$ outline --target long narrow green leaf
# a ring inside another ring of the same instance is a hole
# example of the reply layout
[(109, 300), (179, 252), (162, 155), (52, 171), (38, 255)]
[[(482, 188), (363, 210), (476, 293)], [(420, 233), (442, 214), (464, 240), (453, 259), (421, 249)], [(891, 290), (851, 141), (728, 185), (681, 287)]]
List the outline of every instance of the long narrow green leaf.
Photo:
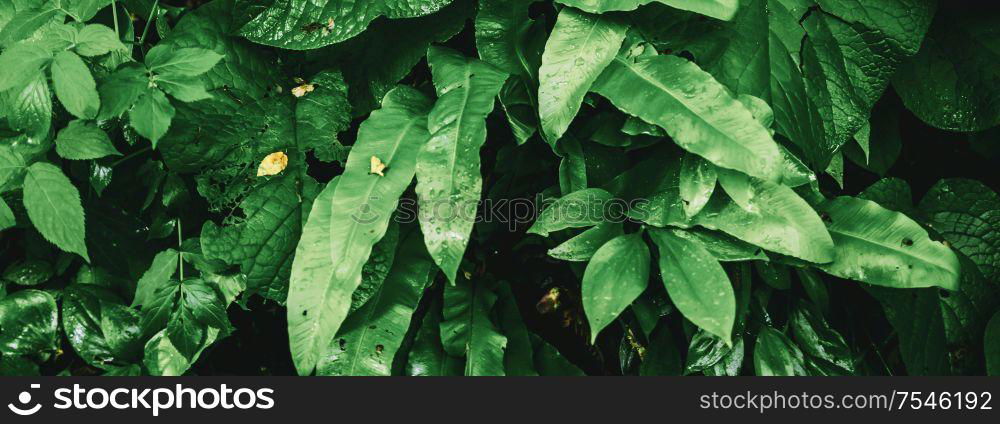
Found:
[(709, 74), (691, 62), (679, 57), (667, 55), (631, 57), (622, 52), (609, 65), (593, 85), (592, 90), (607, 98), (621, 110), (661, 127), (684, 149), (696, 154), (721, 167), (740, 171), (762, 179), (774, 181), (780, 178), (782, 162), (781, 153), (768, 131), (753, 116), (750, 111)]
[(507, 78), (507, 74), (481, 60), (466, 58), (452, 50), (435, 46), (428, 50), (428, 60), (439, 98), (428, 116), (428, 127), (431, 137), (418, 156), (416, 168), (417, 185), (416, 190), (421, 204), (420, 223), (428, 250), (449, 281), (454, 283), (458, 266), (464, 254), (475, 219), (483, 184), (480, 168), (480, 148), (486, 140), (485, 118), (493, 110), (494, 100)]
[(433, 273), (433, 263), (427, 255), (420, 232), (413, 230), (400, 247), (397, 258), (386, 280), (372, 298), (362, 307), (348, 316), (317, 366), (317, 375), (374, 376), (388, 376), (395, 356), (407, 332), (413, 314)]
[[(312, 372), (320, 356), (340, 327), (350, 307), (352, 293), (361, 284), (361, 271), (370, 254), (372, 247), (384, 234), (399, 197), (414, 178), (417, 153), (429, 137), (426, 127), (426, 115), (431, 106), (430, 100), (414, 89), (400, 86), (386, 95), (381, 109), (374, 112), (360, 127), (357, 140), (348, 158), (344, 172), (335, 186), (331, 184), (321, 192), (314, 204), (296, 251), (291, 273), (288, 300), (288, 321), (291, 352), (298, 373), (306, 375)], [(374, 158), (386, 166), (381, 175), (371, 172)]]
[(563, 8), (545, 46), (539, 73), (539, 114), (543, 133), (550, 144), (554, 145), (566, 130), (579, 110), (585, 95), (593, 83), (614, 58), (624, 40), (627, 27), (608, 17), (592, 15), (572, 8)]

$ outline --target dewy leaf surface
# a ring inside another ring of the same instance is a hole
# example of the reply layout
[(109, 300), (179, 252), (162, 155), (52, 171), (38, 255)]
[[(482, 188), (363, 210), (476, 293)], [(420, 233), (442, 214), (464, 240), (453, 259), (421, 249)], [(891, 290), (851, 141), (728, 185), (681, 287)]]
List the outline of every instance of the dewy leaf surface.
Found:
[(593, 255), (585, 270), (581, 285), (581, 299), (590, 327), (590, 339), (592, 343), (601, 331), (608, 325), (645, 290), (648, 284), (650, 255), (648, 248), (638, 232), (617, 237), (606, 243)]
[(670, 230), (650, 230), (650, 235), (660, 254), (659, 266), (663, 282), (672, 302), (686, 318), (703, 329), (719, 337), (731, 345), (732, 334), (736, 311), (735, 295), (728, 277), (719, 263), (699, 242), (677, 236)]
[(594, 82), (615, 56), (624, 40), (627, 27), (609, 17), (593, 15), (570, 8), (564, 8), (560, 13), (552, 32), (547, 40), (542, 58), (542, 64), (538, 71), (539, 78), (538, 105), (542, 131), (549, 143), (554, 145), (566, 130), (579, 110), (584, 96)]
[(739, 8), (739, 0), (556, 0), (560, 3), (594, 13), (601, 13), (611, 11), (627, 11), (634, 10), (643, 5), (653, 3), (659, 3), (671, 6), (679, 9), (688, 10), (719, 19), (730, 20)]
[(902, 288), (914, 288), (935, 286), (950, 290), (957, 290), (960, 271), (958, 257), (944, 244), (931, 240), (925, 230), (905, 215), (885, 209), (871, 201), (849, 197), (837, 197), (818, 207), (829, 217), (828, 228), (835, 244), (836, 258), (832, 263), (820, 266), (824, 271), (843, 278), (847, 278), (883, 286)]
[[(401, 86), (389, 92), (383, 102), (382, 108), (374, 112), (361, 126), (356, 143), (351, 151), (343, 174), (336, 185), (329, 185), (316, 199), (296, 251), (292, 266), (288, 300), (289, 339), (296, 368), (300, 374), (307, 375), (313, 371), (320, 356), (340, 327), (350, 307), (352, 292), (361, 284), (361, 269), (369, 257), (372, 247), (384, 234), (399, 197), (413, 179), (418, 153), (429, 137), (426, 121), (431, 104), (424, 95), (413, 89)], [(369, 158), (375, 155), (388, 165), (384, 176), (369, 173)]]
[(507, 78), (507, 74), (482, 61), (466, 58), (452, 50), (440, 47), (430, 47), (427, 55), (438, 97), (437, 101), (428, 116), (427, 128), (432, 136), (418, 155), (416, 168), (417, 192), (421, 206), (420, 225), (428, 250), (449, 281), (454, 282), (458, 266), (464, 254), (475, 219), (483, 184), (480, 168), (480, 148), (486, 140), (486, 117), (493, 110), (495, 98)]
[(346, 40), (359, 34), (376, 18), (383, 15), (392, 18), (403, 18), (423, 16), (435, 12), (453, 0), (370, 0), (364, 1), (342, 0), (277, 0), (263, 12), (245, 25), (240, 31), (242, 35), (257, 43), (295, 50), (314, 49)]
[(649, 56), (629, 57), (626, 52), (617, 56), (592, 86), (592, 90), (605, 97), (625, 112), (661, 127), (684, 149), (701, 156), (719, 166), (740, 171), (765, 180), (776, 180), (780, 177), (781, 154), (767, 130), (755, 119), (750, 112), (710, 75), (691, 62), (677, 56)]
[(474, 281), (461, 278), (453, 285), (446, 285), (444, 291), (443, 316), (440, 326), (442, 344), (445, 352), (453, 356), (466, 358), (464, 374), (468, 376), (505, 376), (504, 351), (509, 341), (491, 320), (491, 312), (498, 298), (489, 281)]

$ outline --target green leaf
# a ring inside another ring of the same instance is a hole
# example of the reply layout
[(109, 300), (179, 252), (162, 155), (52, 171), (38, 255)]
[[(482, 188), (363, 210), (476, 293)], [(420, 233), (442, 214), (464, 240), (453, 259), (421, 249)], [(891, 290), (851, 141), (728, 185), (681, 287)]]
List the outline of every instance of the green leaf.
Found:
[(150, 266), (143, 274), (136, 284), (136, 289), (133, 301), (131, 306), (143, 306), (155, 302), (153, 297), (157, 289), (167, 284), (178, 268), (179, 253), (173, 249), (168, 249), (156, 254)]
[(240, 31), (241, 35), (257, 43), (289, 49), (298, 50), (314, 49), (346, 40), (359, 34), (376, 18), (383, 15), (393, 19), (418, 17), (432, 13), (449, 4), (453, 0), (373, 0), (362, 2), (356, 2), (340, 0), (320, 0), (314, 1), (292, 0), (277, 0), (268, 8), (245, 25)]
[(100, 107), (100, 99), (96, 88), (96, 84), (89, 70), (80, 57), (70, 51), (63, 51), (56, 55), (50, 68), (52, 76), (55, 93), (65, 108), (76, 117), (83, 119), (95, 118)]
[(3, 331), (0, 335), (0, 352), (5, 358), (21, 355), (37, 355), (42, 357), (57, 350), (59, 346), (58, 332), (58, 311), (55, 300), (49, 293), (37, 290), (29, 289), (12, 293), (0, 300), (0, 327)]
[(182, 294), (182, 306), (191, 312), (195, 320), (204, 325), (221, 329), (228, 329), (230, 325), (226, 311), (227, 304), (221, 294), (216, 288), (202, 280), (198, 279), (194, 279), (185, 281), (181, 288)]
[(520, 75), (526, 72), (523, 59), (519, 52), (519, 45), (523, 30), (531, 25), (532, 21), (528, 16), (529, 7), (535, 0), (480, 0), (478, 11), (475, 18), (475, 31), (476, 49), (481, 59), (512, 75)]
[(155, 148), (157, 143), (167, 132), (176, 111), (162, 91), (150, 87), (137, 100), (129, 114), (130, 124), (138, 134), (149, 139)]
[(315, 191), (309, 187), (317, 184), (308, 177), (299, 177), (293, 174), (285, 173), (264, 183), (249, 194), (239, 205), (243, 215), (242, 219), (234, 219), (222, 226), (207, 221), (202, 228), (201, 237), (202, 248), (207, 256), (240, 266), (240, 270), (247, 277), (247, 289), (251, 292), (258, 292), (266, 298), (283, 303), (287, 295), (289, 278), (294, 253), (300, 237), (303, 224)]
[(48, 163), (39, 162), (29, 166), (24, 182), (24, 204), (29, 218), (39, 232), (48, 240), (64, 251), (78, 254), (90, 262), (85, 243), (84, 214), (78, 191), (60, 169)]
[(184, 102), (193, 102), (212, 98), (211, 94), (207, 92), (202, 81), (194, 77), (159, 76), (156, 80), (157, 86), (171, 96)]
[(158, 376), (181, 376), (190, 368), (207, 346), (214, 342), (220, 331), (210, 327), (206, 332), (206, 336), (199, 345), (196, 353), (190, 357), (183, 355), (172, 343), (165, 330), (155, 335), (145, 344), (143, 362), (151, 375)]
[(681, 163), (679, 186), (679, 193), (684, 205), (684, 211), (688, 217), (693, 217), (705, 207), (715, 189), (717, 178), (716, 167), (699, 156), (691, 153), (685, 153)]
[(735, 15), (739, 7), (739, 0), (556, 0), (560, 3), (575, 7), (593, 13), (601, 13), (609, 11), (628, 11), (635, 10), (640, 6), (652, 3), (661, 3), (679, 9), (691, 11), (722, 20), (729, 20)]
[(984, 339), (984, 345), (987, 368), (987, 375), (994, 376), (1000, 376), (1000, 312), (997, 312), (990, 320), (986, 328)]
[(313, 149), (319, 160), (344, 162), (347, 156), (347, 148), (343, 146), (337, 135), (350, 126), (351, 108), (348, 98), (348, 88), (341, 73), (337, 71), (324, 71), (314, 76), (309, 82), (315, 86), (315, 91), (297, 101), (295, 107), (296, 136), (302, 149)]
[(59, 131), (55, 141), (57, 153), (65, 159), (80, 160), (96, 159), (108, 156), (122, 156), (113, 145), (105, 132), (96, 125), (82, 120), (74, 120), (69, 123), (67, 127)]
[[(351, 294), (361, 282), (361, 270), (369, 256), (373, 245), (383, 236), (398, 198), (414, 177), (417, 153), (429, 137), (426, 127), (426, 115), (431, 106), (429, 100), (414, 89), (399, 87), (388, 93), (380, 110), (375, 112), (361, 125), (357, 140), (348, 158), (344, 174), (339, 177), (339, 182), (324, 189), (314, 203), (293, 260), (288, 300), (288, 319), (291, 349), (296, 368), (300, 374), (309, 375), (323, 352), (340, 327), (350, 307)], [(387, 165), (383, 176), (370, 172), (372, 156)]]
[(62, 304), (62, 328), (75, 352), (90, 365), (104, 369), (124, 365), (138, 359), (142, 349), (141, 330), (139, 325), (140, 317), (138, 312), (121, 304), (120, 299), (113, 293), (105, 288), (89, 284), (70, 285), (63, 293)]
[(944, 8), (936, 17), (917, 55), (902, 64), (893, 78), (893, 85), (906, 107), (929, 125), (946, 130), (968, 132), (984, 130), (1000, 124), (1000, 90), (995, 83), (998, 73), (997, 64), (1000, 60), (1000, 39), (995, 16), (981, 12), (975, 8)]
[(977, 181), (953, 178), (940, 180), (928, 191), (919, 204), (919, 208), (927, 217), (928, 223), (954, 248), (969, 257), (989, 281), (1000, 281), (1000, 212), (1000, 197), (992, 189)]
[(756, 376), (803, 376), (807, 375), (803, 353), (794, 343), (783, 334), (774, 328), (764, 325), (760, 330), (754, 349), (754, 367)]
[(49, 263), (43, 261), (27, 259), (29, 260), (14, 262), (6, 267), (3, 272), (2, 279), (8, 282), (24, 286), (33, 286), (45, 283), (52, 278), (54, 271), (52, 267)]
[(617, 56), (592, 86), (592, 90), (608, 99), (621, 110), (663, 128), (684, 149), (701, 156), (719, 167), (737, 170), (765, 180), (776, 180), (780, 177), (781, 153), (767, 130), (753, 116), (747, 108), (728, 93), (725, 87), (693, 63), (676, 56), (648, 56), (630, 57), (626, 52)]
[(428, 256), (419, 232), (413, 230), (407, 238), (399, 245), (398, 260), (394, 262), (388, 277), (375, 294), (364, 306), (348, 315), (336, 336), (332, 341), (317, 366), (317, 375), (374, 376), (388, 376), (395, 357), (410, 326), (410, 322), (425, 289), (431, 281), (435, 270), (433, 263)]
[(51, 52), (35, 44), (18, 44), (4, 51), (0, 56), (0, 67), (5, 70), (0, 76), (0, 91), (21, 87), (30, 82), (33, 76), (52, 60)]
[(348, 313), (349, 315), (363, 306), (374, 296), (378, 293), (388, 276), (395, 261), (395, 257), (400, 240), (400, 230), (396, 219), (392, 219), (389, 223), (385, 236), (373, 246), (371, 255), (362, 269), (362, 282), (352, 294), (351, 306)]
[(821, 219), (811, 207), (788, 187), (752, 179), (755, 212), (750, 212), (730, 201), (721, 193), (716, 193), (702, 211), (694, 219), (695, 223), (707, 228), (721, 231), (739, 239), (768, 250), (817, 263), (828, 263), (834, 259), (834, 244)]
[(670, 230), (651, 229), (649, 233), (660, 254), (659, 265), (662, 279), (671, 300), (684, 317), (701, 328), (719, 337), (730, 345), (736, 311), (735, 295), (727, 274), (711, 254), (699, 243), (676, 235)]
[(579, 110), (584, 96), (601, 73), (612, 61), (624, 40), (627, 27), (608, 17), (591, 15), (571, 8), (565, 8), (560, 12), (554, 28), (545, 45), (541, 66), (538, 71), (539, 78), (538, 107), (542, 130), (549, 143), (554, 145), (566, 130)]
[(595, 341), (598, 334), (609, 324), (645, 290), (648, 284), (649, 264), (649, 251), (639, 232), (617, 237), (606, 243), (594, 254), (587, 266), (581, 284), (581, 301), (590, 326), (591, 342)]
[(212, 69), (223, 57), (214, 51), (202, 48), (194, 47), (174, 48), (168, 45), (160, 44), (149, 50), (145, 58), (146, 66), (150, 71), (168, 78), (185, 77), (194, 77), (205, 73)]
[(703, 247), (717, 260), (721, 262), (734, 262), (752, 260), (768, 260), (768, 258), (759, 247), (750, 244), (717, 231), (713, 231), (695, 227), (684, 230), (672, 230), (673, 235), (690, 240), (699, 244)]
[(15, 149), (8, 145), (0, 145), (0, 188), (6, 188), (11, 182), (19, 179), (26, 170), (26, 164), (24, 159), (20, 153)]
[(837, 276), (888, 287), (911, 288), (935, 286), (957, 291), (960, 272), (958, 258), (949, 248), (940, 242), (932, 241), (924, 229), (903, 214), (885, 209), (870, 201), (849, 197), (838, 197), (818, 206), (829, 217), (828, 228), (834, 241), (836, 258), (832, 263), (820, 266), (824, 271)]
[(76, 37), (74, 51), (81, 56), (89, 57), (100, 56), (108, 53), (112, 51), (126, 50), (125, 46), (122, 44), (114, 30), (104, 25), (96, 24), (91, 24), (81, 28)]
[(23, 87), (14, 89), (5, 93), (9, 96), (7, 100), (9, 109), (7, 117), (8, 123), (12, 129), (23, 132), (32, 140), (38, 143), (47, 138), (51, 128), (52, 112), (52, 100), (47, 81), (42, 72), (30, 72), (27, 84)]
[(472, 281), (460, 277), (454, 285), (445, 285), (442, 319), (440, 326), (442, 344), (445, 352), (453, 356), (466, 358), (464, 375), (469, 376), (505, 376), (504, 354), (508, 341), (491, 320), (491, 313), (498, 296), (492, 291), (489, 281), (484, 280)]
[(806, 365), (815, 376), (818, 370), (823, 370), (819, 375), (836, 375), (855, 375), (852, 352), (843, 337), (824, 320), (823, 316), (811, 305), (801, 302), (795, 306), (789, 321), (793, 338), (806, 356)]
[(639, 372), (640, 376), (678, 376), (682, 375), (684, 363), (674, 341), (670, 330), (665, 321), (656, 326), (649, 339), (649, 346), (642, 360)]
[(592, 226), (605, 221), (605, 208), (613, 196), (603, 189), (589, 188), (571, 193), (558, 199), (541, 212), (535, 222), (528, 230), (528, 234), (537, 234), (544, 237), (553, 232), (569, 228), (576, 228)]
[(148, 89), (149, 80), (143, 67), (125, 65), (101, 81), (98, 90), (100, 96), (101, 108), (98, 118), (103, 120), (118, 116), (130, 109), (136, 102)]
[(417, 191), (421, 207), (420, 223), (428, 250), (449, 281), (454, 283), (457, 269), (466, 249), (481, 195), (482, 179), (479, 164), (480, 148), (486, 140), (485, 118), (493, 110), (494, 100), (507, 77), (505, 73), (482, 61), (466, 58), (451, 50), (439, 47), (430, 47), (427, 56), (439, 98), (428, 116), (428, 127), (431, 137), (419, 154), (416, 167)]
[(4, 48), (10, 48), (13, 43), (29, 37), (41, 27), (48, 23), (64, 20), (64, 13), (59, 2), (43, 1), (45, 2), (6, 2), (15, 7), (16, 12), (0, 31), (0, 45)]
[(16, 225), (16, 220), (13, 212), (7, 204), (6, 201), (0, 198), (0, 231), (2, 231), (12, 227)]
[(582, 262), (589, 261), (598, 249), (610, 240), (623, 234), (622, 222), (603, 222), (573, 237), (548, 251), (548, 255), (554, 258), (569, 261)]
[(443, 348), (441, 339), (441, 300), (435, 300), (430, 303), (428, 310), (421, 323), (413, 345), (408, 354), (405, 372), (407, 376), (460, 376), (464, 374), (464, 361), (460, 358), (456, 358), (446, 353)]

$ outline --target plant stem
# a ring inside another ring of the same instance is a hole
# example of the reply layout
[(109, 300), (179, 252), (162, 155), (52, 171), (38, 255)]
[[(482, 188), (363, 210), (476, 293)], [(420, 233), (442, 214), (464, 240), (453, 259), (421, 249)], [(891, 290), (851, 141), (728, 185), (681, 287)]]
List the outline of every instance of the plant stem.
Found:
[(159, 0), (155, 0), (149, 16), (144, 26), (144, 28), (139, 41), (140, 47), (144, 42), (147, 36), (149, 28), (154, 22), (157, 15), (156, 14), (158, 7)]
[(152, 149), (152, 146), (146, 146), (146, 147), (131, 153), (110, 164), (112, 168), (125, 161), (146, 152)]
[(114, 29), (116, 34), (116, 38), (120, 40), (121, 36), (120, 36), (118, 19), (117, 8), (117, 0), (112, 0), (112, 9), (114, 24)]
[(184, 277), (183, 252), (181, 248), (182, 244), (182, 226), (181, 221), (178, 217), (176, 220), (177, 231), (178, 245), (178, 251), (179, 261), (178, 259), (179, 273), (180, 281), (184, 282)]

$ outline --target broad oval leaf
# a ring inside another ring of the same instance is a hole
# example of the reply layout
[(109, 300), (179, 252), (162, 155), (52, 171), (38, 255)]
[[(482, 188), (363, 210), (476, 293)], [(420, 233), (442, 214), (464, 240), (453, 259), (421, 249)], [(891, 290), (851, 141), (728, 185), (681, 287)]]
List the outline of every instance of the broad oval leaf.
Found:
[(585, 270), (581, 285), (581, 301), (590, 326), (590, 340), (592, 344), (599, 333), (609, 324), (645, 290), (648, 284), (650, 259), (648, 248), (639, 233), (634, 233), (617, 237), (606, 243), (593, 255)]
[(740, 171), (762, 179), (774, 181), (780, 178), (782, 163), (781, 153), (768, 131), (756, 120), (748, 109), (730, 94), (726, 88), (692, 62), (676, 56), (647, 56), (631, 57), (624, 51), (614, 59), (593, 85), (592, 90), (608, 99), (621, 110), (663, 128), (679, 146), (721, 167)]
[(659, 265), (662, 279), (671, 300), (684, 317), (701, 328), (719, 337), (731, 346), (732, 334), (736, 311), (736, 304), (734, 291), (727, 275), (719, 263), (705, 248), (695, 241), (675, 235), (672, 230), (651, 229), (649, 233), (659, 252)]
[(100, 107), (100, 100), (94, 79), (86, 65), (81, 58), (74, 53), (67, 51), (63, 51), (55, 56), (50, 69), (52, 75), (54, 92), (68, 112), (79, 118), (84, 119), (95, 118)]
[(438, 98), (428, 117), (427, 128), (431, 136), (418, 155), (416, 168), (417, 192), (420, 204), (420, 226), (429, 252), (450, 282), (454, 283), (458, 266), (464, 254), (475, 219), (483, 185), (480, 167), (480, 148), (486, 141), (486, 116), (492, 112), (495, 98), (506, 80), (507, 74), (482, 61), (466, 58), (453, 50), (435, 46), (428, 49), (427, 56)]
[(96, 125), (79, 120), (73, 120), (64, 129), (60, 130), (55, 140), (57, 153), (65, 159), (80, 160), (96, 159), (108, 156), (121, 156), (104, 131)]
[(716, 167), (699, 156), (691, 153), (686, 153), (682, 159), (679, 178), (679, 193), (684, 205), (684, 210), (688, 217), (693, 217), (706, 205), (715, 189), (717, 178)]
[(625, 37), (627, 27), (609, 17), (592, 15), (572, 8), (563, 8), (546, 43), (542, 58), (542, 64), (538, 71), (539, 79), (538, 106), (542, 132), (553, 146), (566, 130), (579, 110), (584, 96), (601, 73), (615, 57)]
[[(336, 185), (328, 185), (317, 198), (302, 233), (292, 265), (288, 299), (288, 319), (290, 346), (296, 368), (300, 374), (307, 375), (313, 371), (319, 358), (340, 327), (350, 307), (352, 293), (361, 284), (361, 271), (370, 254), (372, 247), (384, 234), (399, 197), (414, 178), (417, 153), (429, 137), (426, 126), (430, 100), (414, 89), (401, 86), (389, 92), (383, 101), (382, 108), (374, 112), (360, 127), (357, 140), (349, 155), (345, 169)], [(387, 165), (383, 176), (370, 172), (370, 160), (374, 156)]]
[(28, 289), (9, 294), (0, 301), (0, 326), (3, 330), (0, 334), (0, 354), (12, 357), (22, 355), (42, 355), (54, 352), (58, 347), (58, 311), (55, 300), (49, 293), (38, 290)]
[(29, 166), (24, 181), (24, 205), (28, 215), (37, 230), (48, 240), (64, 251), (78, 254), (89, 262), (89, 257), (85, 241), (84, 214), (78, 190), (62, 172), (59, 168), (51, 164), (39, 162)]
[(871, 201), (846, 196), (836, 198), (821, 204), (819, 209), (829, 216), (828, 228), (834, 242), (837, 257), (832, 263), (820, 266), (825, 272), (841, 277), (866, 282), (871, 284), (897, 288), (940, 287), (950, 290), (957, 290), (960, 272), (958, 257), (945, 245), (930, 239), (926, 230), (903, 214), (886, 209)]

